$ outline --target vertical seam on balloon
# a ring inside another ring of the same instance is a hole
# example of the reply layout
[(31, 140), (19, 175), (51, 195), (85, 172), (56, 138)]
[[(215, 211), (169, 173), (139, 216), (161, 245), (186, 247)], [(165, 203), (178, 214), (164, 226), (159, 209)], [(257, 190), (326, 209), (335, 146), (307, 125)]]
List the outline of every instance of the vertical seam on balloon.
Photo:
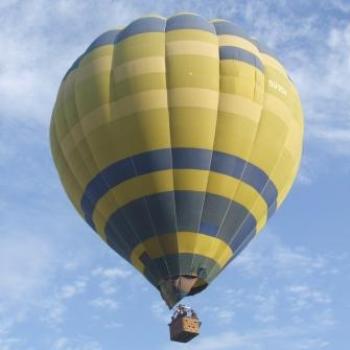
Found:
[[(52, 137), (53, 137), (58, 149), (61, 154), (61, 156), (65, 166), (69, 172), (70, 176), (74, 179), (77, 185), (78, 185), (81, 192), (83, 191), (83, 189), (78, 179), (70, 167), (68, 162), (64, 154), (63, 150), (59, 141), (59, 138), (57, 134), (57, 127), (56, 125), (57, 121), (57, 117), (55, 116), (54, 118), (52, 130)], [(63, 107), (62, 111), (63, 117), (64, 115), (64, 109)], [(78, 205), (80, 208), (79, 203), (79, 202), (75, 204)], [(60, 96), (60, 100), (63, 100), (62, 99)], [(63, 105), (63, 101), (62, 101), (62, 105)]]
[[(242, 171), (242, 175), (247, 168), (247, 164), (252, 153), (253, 147), (256, 141), (259, 131), (261, 123), (262, 115), (262, 110), (264, 109), (261, 109), (259, 122), (258, 125), (256, 133), (253, 141), (249, 156), (248, 156), (244, 167)], [(239, 232), (248, 218), (248, 212), (247, 214), (240, 224), (235, 233), (231, 238), (229, 244), (231, 245), (238, 232)], [(236, 251), (241, 251), (240, 250), (240, 247), (245, 241), (247, 239), (250, 237), (250, 233), (256, 229), (258, 221), (256, 221), (255, 226), (247, 235), (247, 236), (236, 250), (233, 252), (234, 254), (233, 258), (236, 257)], [(239, 184), (236, 189), (235, 194), (236, 194), (240, 186), (240, 184)], [(248, 210), (249, 214), (252, 211)], [(256, 201), (258, 197), (256, 195)], [(268, 210), (267, 208), (267, 212), (268, 214)]]
[[(121, 207), (121, 212), (123, 219), (127, 225), (131, 233), (145, 249), (143, 242), (132, 224), (132, 221), (128, 217), (127, 213)], [(114, 83), (114, 64), (116, 55), (118, 55), (118, 49), (121, 49), (116, 41), (113, 49), (113, 53), (111, 65), (111, 69), (110, 86)], [(128, 247), (128, 251), (126, 255), (128, 261), (130, 261), (130, 255), (132, 248), (124, 237), (127, 232), (122, 232), (118, 236), (126, 245)], [(114, 228), (118, 235), (118, 231), (113, 221), (114, 220), (108, 220), (105, 216), (105, 222), (104, 231), (106, 231), (108, 222), (110, 221), (112, 228)], [(119, 206), (119, 201), (116, 194), (112, 189), (112, 194), (114, 198), (115, 203)], [(132, 157), (130, 157), (130, 161), (134, 169), (136, 175), (137, 171)], [(154, 279), (155, 276), (152, 273), (151, 275)], [(122, 32), (122, 29), (117, 35)], [(106, 235), (107, 237), (107, 232)]]
[[(287, 140), (286, 136), (283, 146), (282, 150), (279, 154), (278, 159), (273, 167), (274, 170), (282, 154), (285, 144)], [(263, 187), (262, 188), (261, 193), (263, 193), (268, 183), (273, 182), (270, 180), (271, 176), (269, 175)], [(262, 115), (263, 112), (265, 108), (265, 103), (263, 99), (263, 105), (261, 111), (261, 116), (259, 122), (259, 126), (261, 125)], [(268, 209), (266, 215), (267, 215), (267, 219), (268, 221), (269, 208), (270, 210), (275, 202), (276, 202), (277, 198), (276, 198), (274, 202), (270, 204), (269, 203)], [(239, 228), (241, 228), (244, 224), (248, 218), (247, 215), (244, 220), (242, 222)], [(239, 247), (238, 246), (237, 250), (241, 251), (240, 247), (246, 242), (244, 240)], [(253, 208), (255, 208), (257, 201), (257, 197), (253, 203)], [(259, 132), (257, 132), (255, 136), (255, 138), (253, 144), (255, 144), (257, 137)], [(266, 77), (264, 73), (264, 95), (265, 93), (265, 81)], [(247, 236), (247, 240), (248, 239), (251, 232), (252, 232), (251, 230)], [(251, 156), (252, 152), (251, 151), (249, 156), (248, 161)], [(256, 223), (256, 229), (258, 225), (258, 220)], [(229, 242), (231, 243), (233, 239)], [(258, 48), (259, 52), (261, 51)]]
[[(166, 19), (164, 19), (164, 32), (163, 30), (164, 36), (164, 61), (165, 69), (164, 75), (166, 92), (167, 104), (168, 112), (169, 128), (169, 132), (170, 148), (171, 146), (171, 142), (170, 121), (170, 114), (168, 106), (169, 106), (168, 99), (167, 79), (166, 74), (167, 71), (166, 66)], [(169, 277), (170, 275), (170, 269), (168, 265), (166, 256), (164, 246), (157, 232), (157, 230), (153, 231), (155, 232), (154, 236), (157, 237), (157, 240), (162, 252), (162, 256), (161, 258), (164, 263), (165, 266)], [(173, 164), (172, 157), (172, 152), (169, 152), (169, 156), (171, 157), (171, 164)], [(156, 281), (159, 287), (160, 280), (158, 279)], [(175, 194), (173, 198), (174, 202), (174, 206), (176, 205), (175, 202)], [(173, 189), (174, 187), (174, 180), (173, 182)], [(152, 218), (152, 222), (153, 224), (153, 220)], [(151, 213), (150, 216), (152, 217)], [(158, 276), (161, 277), (163, 276)]]
[[(113, 49), (111, 65), (110, 78), (110, 91), (112, 90), (111, 88), (114, 83), (114, 61), (117, 53), (117, 48), (119, 44), (115, 43)], [(137, 235), (131, 223), (123, 209), (121, 209), (121, 213), (124, 221), (132, 234), (137, 237), (140, 243), (140, 239)], [(125, 231), (123, 234), (119, 234), (118, 237), (125, 245), (128, 249), (127, 253), (123, 253), (130, 262), (130, 255), (131, 247), (128, 242), (124, 237)], [(105, 218), (105, 224), (103, 230), (107, 238), (108, 243), (108, 239), (113, 240), (113, 237), (108, 237), (106, 232), (107, 228), (108, 218), (100, 212), (100, 214)], [(115, 202), (119, 207), (119, 201), (116, 194), (112, 191), (112, 195), (115, 200), (109, 200), (109, 202), (112, 206)], [(118, 231), (112, 220), (111, 225), (114, 230), (115, 230), (115, 234), (118, 234)], [(111, 101), (107, 102), (110, 104)], [(118, 36), (120, 32), (116, 35)], [(110, 98), (111, 100), (111, 95)]]
[[(77, 78), (76, 78), (79, 73), (79, 65), (76, 70), (76, 75), (75, 73), (72, 89), (73, 99), (76, 111), (77, 111), (78, 117), (79, 122), (80, 120), (80, 115), (77, 101), (76, 100), (76, 93), (77, 89), (76, 82)], [(86, 145), (91, 156), (95, 166), (98, 168), (97, 163), (95, 159), (90, 145), (87, 140), (87, 136), (81, 123), (78, 123), (80, 129), (82, 134), (84, 137), (81, 141), (85, 142)], [(78, 154), (79, 152), (81, 162), (84, 164), (88, 174), (90, 174), (90, 178), (91, 177), (91, 173), (87, 164), (87, 163), (82, 156), (81, 151), (78, 147)], [(96, 232), (94, 223), (92, 222), (88, 224), (94, 229), (95, 233)], [(77, 141), (74, 136), (74, 133), (71, 135), (75, 142)], [(107, 243), (107, 238), (105, 234), (106, 241)], [(90, 197), (89, 194), (88, 197)]]
[[(154, 233), (156, 233), (154, 235), (157, 239), (158, 244), (162, 252), (161, 260), (164, 262), (164, 266), (165, 266), (168, 272), (168, 276), (170, 276), (170, 269), (167, 261), (164, 247), (163, 243), (159, 237), (159, 236), (153, 224)], [(166, 23), (166, 18), (164, 21), (164, 59), (166, 59), (165, 43), (166, 37), (166, 29), (165, 31)], [(167, 102), (168, 100), (168, 92), (166, 83), (165, 82), (165, 86), (167, 94)], [(160, 279), (157, 279), (156, 282), (158, 285), (159, 286)], [(170, 128), (169, 131), (170, 139), (171, 140)], [(166, 68), (165, 70), (165, 80), (166, 78)], [(170, 157), (172, 157), (172, 153), (170, 151)], [(175, 195), (174, 197), (174, 204), (175, 202)], [(150, 217), (152, 218), (152, 215), (150, 213)], [(152, 223), (154, 224), (153, 219), (152, 219)], [(171, 145), (171, 141), (170, 140), (170, 145)], [(172, 159), (171, 162), (172, 164)], [(158, 276), (161, 277), (163, 276)]]
[[(172, 168), (172, 174), (174, 194), (173, 196), (174, 206), (174, 215), (175, 229), (175, 233), (176, 235), (179, 230), (178, 231), (177, 211), (177, 207), (175, 189), (176, 191), (175, 185), (174, 162), (173, 150), (172, 133), (172, 122), (170, 105), (169, 101), (170, 101), (169, 91), (168, 86), (169, 88), (168, 76), (169, 68), (167, 62), (168, 57), (167, 52), (168, 52), (167, 47), (167, 30), (168, 22), (171, 17), (170, 17), (166, 19), (165, 30), (165, 53), (164, 57), (165, 61), (165, 81), (166, 85), (167, 103), (168, 112), (169, 126), (170, 148)], [(179, 269), (179, 273), (181, 273), (180, 268), (180, 260), (178, 255), (177, 257), (177, 266)], [(178, 248), (179, 244), (177, 240), (176, 241), (177, 246)], [(176, 237), (177, 239), (177, 234)]]
[[(245, 239), (241, 242), (240, 246), (244, 246), (245, 242), (249, 239), (248, 243), (252, 238), (250, 235), (255, 229), (255, 233), (256, 232), (258, 225), (258, 223), (261, 218), (256, 218), (256, 221), (255, 228), (250, 231), (247, 235)], [(260, 114), (259, 123), (252, 145), (254, 145), (256, 141), (259, 131), (260, 124), (261, 122), (264, 103), (264, 101), (262, 107)], [(244, 219), (243, 219), (236, 232), (238, 233), (242, 228), (248, 219), (249, 215), (246, 215)], [(256, 68), (255, 73), (255, 79), (254, 94), (253, 99), (256, 99), (257, 81), (257, 74), (258, 72)], [(252, 146), (249, 156), (247, 159), (244, 169), (242, 171), (242, 177), (246, 167), (248, 161), (249, 163), (249, 158), (250, 158), (253, 150)], [(267, 176), (267, 181), (260, 192), (261, 196), (263, 193), (263, 191), (266, 185), (270, 180), (270, 176)], [(253, 203), (253, 207), (254, 209), (258, 200), (258, 196), (255, 196), (255, 199)], [(269, 207), (270, 208), (271, 207), (267, 202), (267, 206), (268, 204), (266, 215), (268, 220)], [(230, 244), (233, 242), (234, 236), (230, 239)], [(241, 251), (241, 248), (237, 248), (238, 251)], [(247, 208), (249, 212), (253, 212), (248, 208)], [(260, 51), (258, 47), (257, 48), (260, 55)], [(265, 72), (264, 74), (264, 81), (265, 79)], [(236, 253), (234, 252), (234, 256), (236, 256)], [(263, 62), (261, 59), (261, 63), (263, 64)], [(238, 190), (239, 185), (236, 189)]]
[[(86, 134), (83, 128), (81, 123), (79, 123), (80, 128), (82, 133), (84, 136), (83, 140), (86, 144), (89, 150), (93, 160), (96, 167), (97, 169), (97, 163), (96, 161), (90, 145), (86, 139), (87, 139)], [(76, 98), (76, 85), (74, 80), (73, 98), (77, 113), (79, 114), (78, 103), (77, 105)], [(104, 228), (102, 235), (104, 234), (106, 241), (105, 241), (108, 245), (108, 238)], [(103, 213), (99, 211), (99, 214), (105, 219), (107, 219)], [(96, 232), (94, 223), (92, 222), (88, 224), (92, 224), (93, 226), (94, 231)], [(79, 67), (77, 67), (76, 74), (77, 75), (79, 71)], [(87, 169), (88, 169), (86, 162), (83, 161), (83, 165), (84, 163)], [(123, 240), (126, 246), (129, 246), (127, 242)], [(103, 179), (104, 181), (107, 186), (107, 184), (106, 180), (104, 177)], [(120, 248), (121, 254), (123, 251), (123, 247)], [(124, 256), (126, 257), (127, 255), (124, 251)], [(80, 149), (78, 152), (81, 154)], [(83, 157), (81, 157), (81, 160), (83, 160)]]
[[(262, 189), (262, 194), (269, 182), (272, 182), (272, 180), (269, 180), (272, 178), (272, 174), (276, 171), (276, 169), (279, 164), (286, 147), (285, 148), (288, 139), (288, 135), (290, 131), (288, 128), (288, 131), (284, 141), (283, 146), (280, 151), (275, 163), (271, 170), (268, 178), (270, 179), (266, 181), (265, 184)], [(275, 204), (277, 209), (277, 200), (278, 196), (277, 196), (275, 201), (269, 206), (269, 210)], [(256, 204), (256, 200), (253, 205), (253, 208), (255, 208)], [(278, 190), (276, 186), (277, 192)], [(267, 219), (268, 221), (268, 218)]]
[[(286, 143), (288, 139), (288, 134), (290, 131), (288, 128), (288, 131), (285, 137), (285, 139), (279, 153), (275, 163), (271, 170), (266, 182), (262, 188), (261, 193), (263, 193), (269, 183), (272, 182), (271, 177), (272, 179), (272, 175), (276, 169), (277, 166), (280, 161), (281, 158), (285, 149)], [(268, 214), (269, 214), (270, 209), (275, 205), (277, 205), (277, 196), (275, 200), (275, 201), (270, 204), (269, 203), (268, 209), (266, 214), (267, 216), (266, 221), (266, 223), (269, 218)], [(252, 208), (256, 208), (257, 199), (257, 197), (253, 203)], [(246, 222), (247, 218), (247, 217), (241, 222), (243, 223), (239, 226), (241, 227)], [(263, 105), (262, 112), (264, 111), (265, 107), (265, 102)], [(256, 223), (256, 228), (258, 225), (258, 220)], [(278, 195), (278, 190), (276, 186), (277, 193)], [(264, 85), (264, 91), (265, 89), (265, 83)], [(264, 78), (265, 80), (265, 76), (264, 74)], [(260, 220), (261, 218), (257, 219)], [(260, 49), (259, 52), (260, 54)]]
[[(232, 195), (232, 200), (235, 197), (240, 187), (240, 182), (241, 184), (242, 180), (243, 175), (247, 168), (249, 161), (250, 158), (253, 151), (255, 142), (256, 142), (257, 136), (259, 134), (259, 130), (261, 126), (262, 115), (262, 111), (263, 109), (261, 105), (259, 121), (256, 128), (254, 137), (252, 142), (251, 143), (247, 157), (244, 160), (244, 165), (240, 175), (238, 184), (233, 194)], [(222, 226), (228, 214), (231, 204), (230, 204), (224, 216), (218, 232), (220, 232)], [(242, 224), (241, 224), (231, 238), (229, 244), (231, 244), (236, 235), (239, 231), (239, 228), (241, 228)], [(248, 217), (248, 213), (245, 218), (242, 222)], [(235, 257), (235, 252), (233, 252), (233, 253)], [(265, 79), (265, 74), (264, 77)], [(255, 83), (256, 85), (256, 80)]]
[[(78, 177), (71, 168), (71, 162), (68, 161), (69, 157), (66, 157), (66, 156), (62, 147), (60, 143), (59, 142), (59, 146), (61, 150), (63, 157), (65, 160), (71, 173), (75, 179), (77, 183), (78, 183), (82, 193), (81, 196), (83, 193), (84, 189), (80, 180)], [(66, 99), (65, 94), (66, 92), (64, 88), (62, 91), (62, 112), (63, 118), (60, 119), (67, 125), (69, 125), (66, 114)], [(71, 76), (70, 79), (73, 80), (70, 84), (74, 84), (75, 79), (74, 77), (76, 76)], [(74, 89), (72, 89), (73, 99), (75, 99), (75, 93)], [(83, 161), (82, 163), (86, 169), (88, 169), (86, 164)], [(77, 114), (78, 112), (76, 108)], [(79, 152), (80, 154), (80, 149)]]
[[(251, 233), (256, 229), (252, 229), (246, 236), (243, 240), (235, 252), (234, 250), (232, 256), (222, 268), (220, 271), (223, 271), (230, 263), (232, 261), (243, 251), (246, 246), (254, 237), (254, 235), (251, 236)], [(236, 252), (237, 250), (237, 254)]]
[[(242, 170), (238, 179), (238, 184), (233, 192), (231, 196), (232, 201), (233, 200), (237, 192), (239, 187), (242, 180), (243, 174), (245, 170), (247, 167), (249, 161), (249, 157), (247, 157), (247, 158), (244, 162), (244, 166)], [(223, 216), (219, 227), (217, 231), (216, 237), (220, 237), (220, 233), (223, 225), (229, 212), (231, 207), (231, 202), (227, 207), (225, 212)], [(236, 235), (232, 235), (234, 236), (230, 239), (229, 245), (230, 247), (232, 240), (233, 242), (233, 237)], [(259, 126), (261, 119), (261, 114), (260, 112), (260, 117), (258, 126)], [(234, 233), (234, 234), (239, 232), (238, 228)], [(250, 148), (252, 149), (255, 139)], [(221, 76), (221, 68), (220, 70), (220, 78)], [(249, 213), (248, 212), (246, 217), (248, 217)], [(257, 126), (256, 133), (257, 133), (258, 128)], [(220, 49), (220, 44), (219, 46), (219, 51)], [(220, 62), (221, 64), (221, 60), (220, 58)], [(232, 253), (235, 254), (235, 252)], [(221, 89), (220, 92), (221, 94)], [(251, 154), (251, 149), (250, 152)]]
[[(215, 26), (211, 23), (213, 22), (207, 22), (213, 27), (217, 42), (218, 72), (218, 93), (217, 102), (216, 115), (215, 126), (213, 142), (211, 156), (209, 165), (208, 170), (208, 174), (206, 188), (205, 193), (206, 193), (204, 198), (201, 215), (200, 214), (199, 226), (197, 231), (200, 232), (200, 226), (202, 221), (205, 204), (207, 199), (207, 195), (210, 176), (213, 157), (216, 138), (217, 129), (219, 113), (220, 102), (221, 90), (221, 69), (220, 64), (221, 66), (220, 53), (220, 47), (219, 40), (217, 35)], [(211, 272), (213, 268), (206, 271), (208, 276)], [(208, 268), (206, 263), (204, 268)], [(218, 231), (217, 230), (215, 237), (217, 237), (217, 235)]]
[(285, 191), (287, 187), (288, 182), (289, 181), (292, 179), (294, 179), (289, 185), (291, 187), (293, 184), (295, 180), (295, 177), (296, 176), (302, 160), (303, 154), (303, 147), (301, 144), (300, 157), (298, 161), (296, 161), (296, 162), (291, 175), (288, 177), (288, 181), (287, 180), (284, 186), (283, 186), (279, 192), (279, 195), (283, 195), (284, 193), (284, 198), (278, 203), (278, 201), (276, 201), (276, 209), (277, 209), (281, 206), (289, 191), (290, 190)]

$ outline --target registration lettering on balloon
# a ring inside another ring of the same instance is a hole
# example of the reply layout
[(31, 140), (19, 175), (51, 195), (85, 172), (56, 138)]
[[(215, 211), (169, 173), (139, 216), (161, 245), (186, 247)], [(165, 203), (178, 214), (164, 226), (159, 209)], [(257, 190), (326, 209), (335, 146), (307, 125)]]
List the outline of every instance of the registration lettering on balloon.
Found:
[(282, 94), (286, 96), (287, 95), (287, 91), (286, 88), (284, 88), (281, 84), (274, 80), (269, 79), (268, 81), (269, 87), (276, 90)]

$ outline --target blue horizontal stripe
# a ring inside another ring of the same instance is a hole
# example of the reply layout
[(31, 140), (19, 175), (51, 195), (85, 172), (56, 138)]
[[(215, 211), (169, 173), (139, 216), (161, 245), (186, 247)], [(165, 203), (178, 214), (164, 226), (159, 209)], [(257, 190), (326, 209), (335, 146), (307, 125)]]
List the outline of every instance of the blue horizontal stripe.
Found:
[(231, 35), (240, 37), (252, 42), (251, 38), (240, 28), (232, 23), (227, 21), (215, 21), (213, 23), (217, 35)]
[(81, 200), (81, 207), (85, 215), (86, 221), (93, 227), (92, 217), (94, 209), (98, 201), (110, 190), (121, 183), (135, 177), (156, 171), (171, 169), (191, 169), (208, 170), (230, 176), (240, 180), (256, 189), (264, 199), (269, 209), (269, 216), (271, 216), (276, 207), (277, 190), (275, 186), (268, 177), (265, 172), (256, 166), (238, 157), (220, 152), (202, 149), (188, 148), (175, 148), (171, 149), (161, 149), (140, 154), (124, 159), (112, 164), (103, 170), (90, 181), (85, 190)]
[[(251, 39), (239, 28), (233, 24), (226, 21), (210, 23), (200, 16), (192, 14), (184, 14), (172, 17), (167, 20), (157, 17), (153, 17), (141, 18), (133, 22), (121, 30), (111, 30), (104, 33), (94, 40), (84, 53), (78, 58), (66, 73), (63, 80), (69, 75), (69, 73), (79, 67), (80, 62), (84, 56), (88, 54), (95, 49), (102, 46), (116, 44), (132, 36), (148, 32), (161, 32), (182, 29), (197, 29), (207, 31), (217, 35), (228, 34), (239, 36), (248, 40), (258, 47), (260, 51), (268, 54), (275, 58), (277, 57), (270, 52), (272, 51), (260, 44), (255, 40)], [(220, 59), (234, 59), (243, 61), (254, 66), (263, 71), (263, 66), (259, 58), (249, 52), (242, 49), (229, 47), (220, 47)]]
[(119, 34), (116, 40), (116, 44), (132, 36), (148, 32), (164, 32), (165, 30), (166, 20), (158, 17), (149, 17), (145, 18), (141, 18), (133, 22), (123, 29)]
[(166, 27), (166, 31), (169, 31), (183, 29), (196, 29), (206, 31), (215, 34), (215, 27), (202, 17), (197, 15), (191, 14), (181, 14), (183, 15), (178, 15), (170, 18), (167, 20)]
[(240, 28), (234, 24), (230, 22), (226, 21), (216, 21), (218, 22), (213, 22), (216, 32), (217, 35), (231, 35), (240, 37), (250, 42), (257, 47), (257, 49), (261, 52), (269, 55), (278, 60), (278, 59), (274, 52), (269, 48), (255, 39), (250, 38), (247, 33), (246, 33)]
[(112, 30), (104, 33), (92, 42), (85, 52), (80, 56), (78, 58), (69, 69), (65, 75), (63, 79), (64, 81), (68, 75), (74, 70), (78, 68), (81, 60), (89, 53), (95, 49), (102, 46), (107, 45), (114, 44), (120, 30)]
[(84, 54), (80, 56), (75, 60), (73, 64), (69, 69), (64, 76), (63, 81), (65, 80), (70, 73), (74, 70), (78, 68), (81, 60), (84, 56)]
[(250, 52), (238, 47), (228, 46), (221, 46), (219, 51), (220, 57), (221, 60), (225, 60), (232, 59), (242, 61), (251, 65), (264, 72), (264, 66), (260, 59), (255, 55)]
[(145, 240), (156, 236), (178, 232), (195, 232), (219, 238), (231, 247), (234, 252), (239, 251), (241, 243), (254, 236), (256, 231), (256, 220), (250, 211), (237, 202), (221, 196), (205, 192), (176, 190), (165, 192), (157, 193), (136, 199), (118, 209), (109, 217), (105, 227), (106, 240), (112, 243), (115, 248), (123, 252), (123, 256), (128, 256), (137, 245)]
[(120, 33), (120, 30), (111, 30), (106, 32), (105, 32), (92, 42), (92, 43), (87, 49), (85, 52), (85, 54), (87, 54), (93, 50), (99, 47), (106, 45), (114, 45), (119, 33)]
[(121, 30), (111, 30), (104, 33), (94, 40), (87, 49), (74, 63), (65, 75), (63, 80), (68, 76), (70, 72), (78, 68), (80, 62), (83, 57), (88, 54), (95, 49), (102, 46), (107, 45), (116, 44), (134, 35), (140, 34), (148, 32), (164, 32), (165, 28), (166, 20), (161, 18), (155, 17), (149, 17), (145, 18), (141, 18), (129, 24), (128, 26)]
[(254, 39), (252, 39), (252, 41), (257, 47), (260, 52), (268, 55), (279, 61), (279, 60), (276, 55), (273, 51), (273, 50), (268, 47), (264, 44), (261, 43)]

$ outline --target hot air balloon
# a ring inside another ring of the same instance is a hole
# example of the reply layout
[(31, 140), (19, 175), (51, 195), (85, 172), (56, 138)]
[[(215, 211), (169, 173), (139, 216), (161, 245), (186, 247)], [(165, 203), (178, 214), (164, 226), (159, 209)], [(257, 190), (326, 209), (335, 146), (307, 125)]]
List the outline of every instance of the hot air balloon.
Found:
[(159, 290), (170, 309), (185, 296), (196, 294), (208, 286), (215, 278), (246, 246), (265, 225), (268, 220), (285, 199), (296, 176), (302, 152), (303, 134), (303, 113), (295, 85), (276, 56), (229, 21), (218, 19), (210, 22), (198, 15), (185, 13), (168, 18), (150, 16), (137, 19), (122, 29), (110, 30), (99, 36), (75, 62), (65, 75), (60, 87), (52, 117), (50, 132), (52, 154), (64, 189), (78, 212), (111, 248), (141, 272), (147, 280)]

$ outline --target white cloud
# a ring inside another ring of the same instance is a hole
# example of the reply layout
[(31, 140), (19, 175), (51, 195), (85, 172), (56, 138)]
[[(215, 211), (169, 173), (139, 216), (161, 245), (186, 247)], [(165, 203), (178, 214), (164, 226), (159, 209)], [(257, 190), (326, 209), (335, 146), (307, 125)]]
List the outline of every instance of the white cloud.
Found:
[(45, 323), (50, 327), (56, 329), (62, 326), (65, 319), (68, 310), (71, 304), (72, 299), (82, 295), (87, 291), (88, 281), (88, 277), (77, 276), (72, 282), (66, 283), (58, 282), (53, 287), (54, 291), (48, 292), (46, 298), (45, 297), (37, 307), (41, 315), (41, 320)]
[(350, 143), (350, 88), (348, 82), (348, 78), (350, 75), (350, 61), (348, 53), (350, 49), (350, 25), (341, 24), (336, 24), (323, 34), (324, 39), (319, 46), (315, 48), (313, 56), (313, 65), (309, 64), (310, 59), (308, 54), (301, 55), (301, 59), (298, 65), (293, 70), (293, 76), (300, 90), (305, 109), (306, 125), (306, 136), (308, 141), (318, 143), (319, 146), (324, 146), (323, 151), (330, 155), (349, 155)]
[(17, 350), (22, 341), (18, 338), (9, 336), (10, 337), (4, 336), (2, 336), (0, 332), (0, 349), (3, 350)]
[(81, 338), (74, 339), (65, 337), (61, 337), (54, 341), (53, 345), (53, 349), (56, 350), (102, 350), (102, 348), (100, 344), (96, 341), (88, 339), (79, 339)]
[(67, 309), (66, 305), (65, 304), (61, 299), (57, 298), (49, 298), (49, 299), (42, 301), (42, 307), (44, 311), (40, 313), (41, 317), (40, 316), (41, 321), (48, 325), (50, 327), (56, 329), (63, 323), (64, 319), (64, 315)]
[(256, 310), (254, 314), (254, 317), (257, 321), (265, 324), (271, 322), (276, 321), (277, 317), (277, 308), (280, 304), (279, 295), (279, 291), (273, 290), (266, 293), (266, 289), (261, 292), (253, 296), (256, 306)]
[(69, 284), (62, 286), (61, 290), (60, 295), (62, 299), (69, 299), (84, 292), (86, 288), (86, 282), (83, 278), (83, 280), (78, 280), (73, 283), (74, 284)]
[(50, 241), (42, 237), (26, 232), (15, 234), (3, 233), (0, 236), (0, 302), (13, 303), (22, 302), (26, 302), (31, 299), (33, 295), (41, 292), (47, 285), (51, 279), (52, 265), (56, 259)]
[(159, 321), (167, 323), (169, 322), (171, 318), (169, 310), (166, 306), (163, 300), (161, 300), (159, 301), (153, 302), (151, 305), (151, 312), (155, 319), (159, 320)]
[[(19, 119), (23, 122), (38, 122), (47, 127), (60, 82), (68, 68), (94, 38), (102, 32), (118, 25), (123, 24), (132, 19), (130, 11), (134, 6), (130, 3), (109, 2), (106, 0), (96, 3), (92, 1), (74, 2), (65, 0), (50, 2), (43, 0), (30, 0), (20, 2), (8, 1), (1, 5), (2, 9), (0, 41), (0, 51), (7, 54), (0, 57), (0, 98), (1, 102), (0, 111), (2, 118)], [(105, 16), (107, 7), (109, 13), (115, 13), (119, 16)]]
[(292, 312), (297, 312), (304, 311), (320, 304), (322, 305), (331, 304), (332, 300), (330, 296), (322, 290), (318, 290), (307, 285), (289, 285), (286, 289), (291, 306), (290, 305)]
[(107, 329), (118, 329), (124, 327), (124, 324), (120, 322), (111, 322), (106, 324), (103, 326)]
[(331, 2), (330, 2), (326, 0), (322, 0), (325, 2), (330, 6), (333, 7), (338, 10), (347, 14), (350, 13), (350, 5), (348, 1), (344, 0), (334, 0)]
[(115, 310), (119, 308), (119, 303), (113, 299), (111, 298), (104, 297), (100, 297), (92, 300), (91, 300), (90, 304), (95, 307), (98, 308), (102, 308), (108, 310)]
[(329, 272), (330, 267), (327, 261), (327, 257), (306, 251), (302, 248), (291, 248), (283, 244), (279, 237), (270, 233), (265, 230), (263, 238), (258, 237), (256, 241), (251, 244), (249, 248), (244, 251), (234, 262), (231, 268), (238, 269), (253, 276), (262, 276), (264, 273), (273, 276), (287, 277), (294, 276), (307, 276), (319, 271), (323, 273)]
[(128, 277), (131, 275), (131, 271), (129, 270), (124, 269), (116, 267), (114, 268), (106, 268), (98, 267), (92, 271), (92, 275), (101, 277), (107, 279), (116, 279), (121, 278), (123, 279)]
[(99, 286), (102, 292), (106, 296), (110, 296), (116, 293), (119, 285), (118, 280), (123, 279), (130, 279), (132, 276), (132, 272), (131, 270), (119, 267), (110, 268), (96, 267), (92, 272), (92, 276), (99, 279)]
[(319, 338), (310, 338), (312, 339), (307, 339), (301, 344), (297, 347), (297, 349), (304, 350), (322, 349), (327, 347), (331, 344), (329, 342)]
[(233, 332), (226, 332), (220, 334), (217, 336), (204, 337), (200, 339), (196, 345), (186, 346), (185, 345), (185, 349), (202, 350), (214, 350), (237, 349), (245, 349), (249, 346), (250, 349), (253, 350), (257, 349), (257, 345), (253, 343), (251, 339), (243, 335), (238, 334)]
[[(211, 336), (202, 336), (196, 341), (189, 345), (185, 345), (182, 349), (201, 350), (232, 350), (236, 349), (243, 350), (262, 350), (273, 347), (280, 348), (282, 347), (286, 350), (291, 350), (297, 348), (299, 344), (304, 344), (304, 340), (303, 336), (304, 330), (296, 327), (273, 327), (275, 328), (253, 329), (243, 332), (227, 331)], [(169, 346), (168, 349), (175, 349), (175, 346)], [(268, 343), (267, 347), (264, 346)]]

